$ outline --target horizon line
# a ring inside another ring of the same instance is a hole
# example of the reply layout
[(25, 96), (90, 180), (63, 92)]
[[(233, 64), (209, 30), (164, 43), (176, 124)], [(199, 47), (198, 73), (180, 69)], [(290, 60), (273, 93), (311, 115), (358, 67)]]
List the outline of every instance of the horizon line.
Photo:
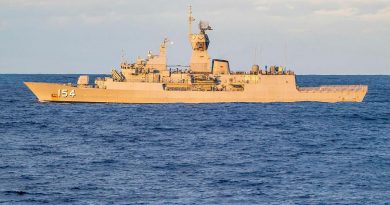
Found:
[[(101, 73), (0, 73), (0, 75), (111, 75), (108, 73), (109, 74)], [(345, 75), (354, 76), (390, 76), (390, 74), (319, 74), (311, 73), (313, 74), (308, 73), (310, 74), (294, 74), (297, 75), (340, 75), (340, 76), (342, 75), (347, 76)]]

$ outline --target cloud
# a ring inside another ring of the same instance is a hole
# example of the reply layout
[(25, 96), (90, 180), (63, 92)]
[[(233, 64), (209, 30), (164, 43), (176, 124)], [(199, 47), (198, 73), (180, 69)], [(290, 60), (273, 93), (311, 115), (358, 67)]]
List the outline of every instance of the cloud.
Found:
[(340, 9), (322, 9), (314, 11), (313, 13), (316, 15), (332, 16), (339, 17), (349, 17), (357, 15), (359, 13), (359, 9), (355, 8), (344, 8)]
[(390, 6), (379, 10), (374, 13), (372, 13), (361, 15), (361, 17), (363, 20), (370, 21), (390, 21)]
[(47, 22), (51, 25), (57, 26), (59, 27), (64, 26), (68, 26), (74, 24), (79, 24), (81, 23), (87, 25), (98, 25), (106, 23), (111, 23), (120, 22), (126, 19), (128, 16), (127, 14), (111, 11), (105, 13), (103, 12), (98, 14), (88, 13), (83, 13), (75, 15), (56, 15), (50, 16), (47, 20)]
[(119, 22), (126, 18), (125, 17), (127, 15), (116, 12), (110, 12), (100, 15), (82, 14), (78, 17), (82, 20), (83, 23), (88, 24), (95, 24), (108, 23)]
[(361, 10), (364, 8), (352, 8), (330, 9), (323, 9), (317, 10), (313, 12), (315, 15), (323, 16), (344, 17), (353, 17), (357, 20), (376, 22), (385, 21), (390, 21), (390, 6), (386, 6), (388, 7), (381, 8), (371, 9), (371, 11), (365, 10), (367, 11)]
[(260, 6), (256, 6), (255, 9), (259, 11), (268, 11), (270, 8), (268, 6), (262, 5), (258, 5)]
[(4, 20), (1, 20), (0, 18), (0, 30), (5, 30), (8, 24), (8, 22)]
[(72, 8), (87, 7), (93, 5), (102, 4), (106, 3), (106, 5), (109, 5), (110, 1), (108, 0), (81, 0), (83, 1), (77, 0), (3, 0), (0, 4), (4, 4), (9, 5), (16, 7), (35, 7), (43, 9), (54, 8), (59, 8), (74, 7)]
[(300, 15), (300, 16), (313, 14), (317, 15), (330, 16), (351, 16), (370, 13), (374, 13), (382, 9), (390, 6), (390, 1), (386, 0), (297, 0), (293, 1), (279, 0), (251, 0), (249, 4), (253, 5), (254, 10), (263, 11), (268, 11), (267, 15), (268, 14), (280, 13), (278, 15), (282, 16), (283, 15), (288, 16), (292, 11), (294, 15)]
[[(13, 20), (25, 18), (23, 16), (29, 16), (33, 18), (28, 19), (37, 22), (45, 23), (51, 26), (60, 27), (58, 26), (96, 25), (128, 21), (134, 21), (151, 18), (153, 16), (157, 18), (163, 19), (167, 17), (166, 13), (174, 17), (177, 13), (177, 8), (174, 7), (167, 4), (160, 4), (158, 3), (150, 5), (141, 1), (109, 0), (25, 0), (0, 0), (0, 11), (2, 10), (10, 12), (10, 16)], [(185, 12), (186, 7), (180, 8)]]
[[(390, 0), (239, 0), (197, 0), (192, 2), (195, 19), (208, 19), (216, 30), (209, 33), (212, 40), (212, 46), (209, 52), (214, 52), (213, 57), (226, 56), (233, 64), (237, 62), (249, 67), (252, 62), (248, 54), (255, 43), (267, 44), (267, 51), (270, 55), (264, 57), (264, 61), (271, 62), (278, 61), (277, 57), (282, 49), (278, 49), (279, 42), (286, 42), (291, 44), (291, 50), (301, 51), (301, 56), (296, 56), (296, 62), (301, 60), (310, 64), (318, 63), (315, 56), (337, 57), (332, 55), (335, 51), (339, 51), (346, 55), (355, 55), (350, 67), (360, 67), (365, 63), (358, 60), (369, 59), (371, 65), (381, 66), (381, 61), (388, 61), (389, 47), (382, 42), (389, 42)], [(87, 57), (82, 51), (86, 48), (104, 47), (105, 56), (112, 50), (128, 46), (137, 54), (141, 54), (145, 49), (154, 48), (154, 41), (158, 43), (161, 37), (168, 36), (175, 41), (175, 47), (172, 46), (169, 56), (172, 62), (187, 63), (189, 50), (184, 50), (188, 44), (185, 37), (187, 29), (186, 13), (189, 2), (181, 0), (155, 0), (151, 3), (147, 1), (115, 0), (0, 0), (0, 31), (16, 38), (9, 39), (0, 38), (0, 47), (8, 49), (0, 51), (7, 55), (2, 58), (10, 60), (1, 62), (8, 67), (19, 66), (12, 60), (15, 55), (8, 51), (13, 49), (15, 53), (25, 52), (25, 56), (39, 57), (39, 52), (46, 59), (46, 55), (55, 58), (48, 50), (52, 49), (51, 39), (59, 37), (67, 40), (58, 43), (65, 55), (72, 52), (76, 56)], [(324, 61), (324, 67), (347, 61), (344, 59)], [(96, 59), (96, 65), (104, 64), (111, 61), (106, 59)], [(311, 51), (310, 44), (319, 49), (317, 53)], [(30, 45), (31, 51), (26, 50), (26, 44)], [(66, 60), (72, 63), (73, 59), (68, 56)], [(97, 52), (104, 52), (98, 49), (90, 49)], [(90, 36), (86, 42), (84, 36)], [(113, 38), (107, 38), (108, 33)], [(68, 43), (66, 42), (83, 42), (81, 43)], [(373, 51), (378, 52), (375, 56)], [(225, 42), (230, 42), (228, 46)], [(112, 58), (116, 60), (116, 55)]]
[(71, 23), (72, 19), (72, 17), (68, 16), (52, 16), (48, 18), (48, 21), (50, 25), (58, 26), (62, 26), (69, 25)]

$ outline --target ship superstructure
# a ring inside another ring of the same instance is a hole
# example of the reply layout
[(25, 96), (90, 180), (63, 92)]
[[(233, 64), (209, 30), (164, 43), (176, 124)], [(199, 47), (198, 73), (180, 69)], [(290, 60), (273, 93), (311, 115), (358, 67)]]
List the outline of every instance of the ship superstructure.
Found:
[(167, 48), (169, 41), (166, 37), (160, 45), (159, 55), (155, 55), (150, 50), (145, 58), (138, 57), (132, 64), (122, 59), (120, 66), (120, 71), (113, 69), (111, 73), (111, 77), (97, 78), (94, 84), (90, 85), (88, 76), (80, 76), (78, 80), (77, 85), (29, 82), (25, 83), (41, 101), (60, 102), (94, 102), (117, 103), (208, 103), (231, 102), (284, 102), (307, 101), (332, 102), (344, 101), (361, 102), (366, 94), (368, 87), (364, 85), (332, 86), (323, 86), (311, 88), (301, 88), (296, 85), (294, 72), (287, 70), (280, 66), (272, 66), (262, 69), (257, 65), (253, 65), (249, 72), (231, 72), (228, 61), (224, 59), (210, 59), (208, 52), (210, 40), (206, 32), (212, 30), (208, 22), (199, 21), (199, 33), (192, 33), (192, 22), (195, 20), (192, 15), (191, 6), (188, 13), (188, 39), (191, 45), (192, 51), (188, 68), (184, 69), (172, 69), (167, 66)]

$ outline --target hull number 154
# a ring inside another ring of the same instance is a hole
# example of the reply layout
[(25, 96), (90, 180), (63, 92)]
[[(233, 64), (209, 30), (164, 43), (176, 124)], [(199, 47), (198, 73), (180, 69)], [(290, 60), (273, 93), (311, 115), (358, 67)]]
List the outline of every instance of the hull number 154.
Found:
[(71, 89), (73, 90), (62, 89), (59, 89), (57, 94), (58, 94), (59, 97), (74, 97), (75, 95), (75, 90)]

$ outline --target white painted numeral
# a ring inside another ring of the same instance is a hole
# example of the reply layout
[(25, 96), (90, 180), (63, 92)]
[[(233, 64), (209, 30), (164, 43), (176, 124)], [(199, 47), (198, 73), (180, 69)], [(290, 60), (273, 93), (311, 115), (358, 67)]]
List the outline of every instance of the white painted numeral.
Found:
[(69, 93), (70, 98), (71, 97), (74, 97), (75, 95), (75, 90), (71, 90)]
[(77, 94), (75, 94), (75, 90), (71, 90), (69, 91), (66, 89), (59, 89), (58, 91), (58, 95), (59, 97), (63, 97), (65, 98), (69, 96), (69, 97), (73, 97)]
[(67, 89), (63, 89), (62, 91), (61, 89), (61, 96), (63, 97), (67, 97), (68, 96), (68, 92)]

